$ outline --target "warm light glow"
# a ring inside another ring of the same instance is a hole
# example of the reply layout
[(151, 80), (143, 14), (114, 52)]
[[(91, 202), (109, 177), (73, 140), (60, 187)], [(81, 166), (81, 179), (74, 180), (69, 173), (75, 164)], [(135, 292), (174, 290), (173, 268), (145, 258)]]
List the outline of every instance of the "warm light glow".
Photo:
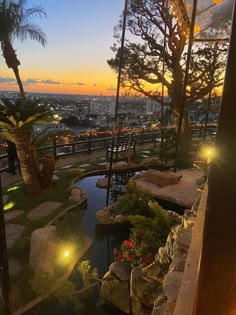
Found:
[(8, 192), (16, 190), (20, 188), (19, 186), (14, 186), (9, 188), (8, 187), (7, 192)]
[(194, 29), (194, 33), (199, 33), (201, 28), (199, 24), (195, 24)]
[(212, 146), (205, 146), (202, 150), (202, 155), (203, 159), (205, 159), (209, 165), (211, 163), (212, 159), (216, 157), (216, 152), (214, 147)]
[(213, 0), (211, 1), (215, 4), (220, 4), (224, 1), (222, 0)]
[(69, 251), (65, 251), (64, 256), (67, 257), (69, 256)]
[(15, 204), (14, 202), (10, 202), (6, 204), (5, 204), (3, 208), (4, 211), (6, 211), (12, 208)]

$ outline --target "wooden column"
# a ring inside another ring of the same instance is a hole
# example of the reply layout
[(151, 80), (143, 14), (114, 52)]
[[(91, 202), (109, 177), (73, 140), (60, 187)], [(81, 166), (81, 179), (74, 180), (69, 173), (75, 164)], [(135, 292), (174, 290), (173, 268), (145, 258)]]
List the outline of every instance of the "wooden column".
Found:
[(201, 315), (212, 314), (217, 315), (232, 315), (236, 314), (236, 103), (235, 87), (236, 81), (236, 16), (234, 7), (231, 35), (226, 72), (218, 127), (216, 140), (217, 156), (210, 166), (208, 179), (209, 189), (205, 224), (204, 229), (202, 255), (199, 274), (198, 287), (195, 302), (194, 315)]

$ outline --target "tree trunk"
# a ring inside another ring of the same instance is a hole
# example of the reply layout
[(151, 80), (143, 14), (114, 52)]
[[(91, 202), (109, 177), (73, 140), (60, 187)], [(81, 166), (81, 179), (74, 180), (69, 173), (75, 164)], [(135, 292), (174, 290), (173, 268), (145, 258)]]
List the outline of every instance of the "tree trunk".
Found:
[(15, 51), (10, 41), (5, 41), (2, 46), (3, 50), (3, 55), (5, 59), (6, 63), (8, 67), (9, 68), (13, 69), (17, 82), (19, 88), (22, 101), (24, 104), (26, 101), (26, 97), (21, 79), (19, 73), (19, 71), (18, 66), (20, 65), (20, 61), (17, 58), (16, 52)]
[(25, 128), (16, 128), (10, 130), (15, 139), (16, 146), (19, 159), (21, 168), (21, 172), (24, 183), (27, 191), (33, 194), (39, 194), (41, 190), (39, 178), (39, 165), (35, 146), (29, 142), (29, 134), (30, 130)]
[(22, 103), (25, 104), (26, 102), (26, 97), (23, 86), (19, 73), (18, 67), (13, 69), (18, 85), (20, 92)]

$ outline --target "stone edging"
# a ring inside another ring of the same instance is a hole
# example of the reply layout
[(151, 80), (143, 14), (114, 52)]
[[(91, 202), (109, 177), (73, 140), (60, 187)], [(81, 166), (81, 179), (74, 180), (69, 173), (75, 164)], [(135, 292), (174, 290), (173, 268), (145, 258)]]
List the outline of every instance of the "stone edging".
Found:
[(196, 220), (192, 234), (192, 239), (188, 253), (185, 265), (184, 273), (174, 313), (174, 315), (188, 315), (193, 313), (194, 302), (197, 285), (198, 276), (200, 259), (202, 247), (203, 236), (203, 232), (206, 210), (206, 205), (208, 193), (208, 187), (206, 183), (201, 200)]

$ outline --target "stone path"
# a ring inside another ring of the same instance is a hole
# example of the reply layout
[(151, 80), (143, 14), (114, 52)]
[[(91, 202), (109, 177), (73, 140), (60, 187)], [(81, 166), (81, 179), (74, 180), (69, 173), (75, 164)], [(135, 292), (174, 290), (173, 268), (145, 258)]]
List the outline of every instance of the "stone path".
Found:
[(31, 220), (37, 220), (44, 217), (51, 215), (56, 209), (62, 205), (62, 203), (50, 201), (46, 201), (35, 208), (28, 213), (27, 218)]
[(25, 228), (25, 227), (21, 225), (11, 224), (7, 224), (6, 227), (6, 234), (7, 244), (7, 248), (11, 248), (15, 245), (16, 241), (20, 238)]
[(22, 266), (20, 262), (14, 258), (12, 257), (10, 257), (8, 261), (9, 265), (9, 272), (11, 276), (18, 274), (22, 269)]
[(13, 210), (15, 211), (11, 211), (4, 214), (4, 215), (5, 222), (7, 222), (14, 219), (18, 217), (24, 213), (24, 211), (20, 210)]

